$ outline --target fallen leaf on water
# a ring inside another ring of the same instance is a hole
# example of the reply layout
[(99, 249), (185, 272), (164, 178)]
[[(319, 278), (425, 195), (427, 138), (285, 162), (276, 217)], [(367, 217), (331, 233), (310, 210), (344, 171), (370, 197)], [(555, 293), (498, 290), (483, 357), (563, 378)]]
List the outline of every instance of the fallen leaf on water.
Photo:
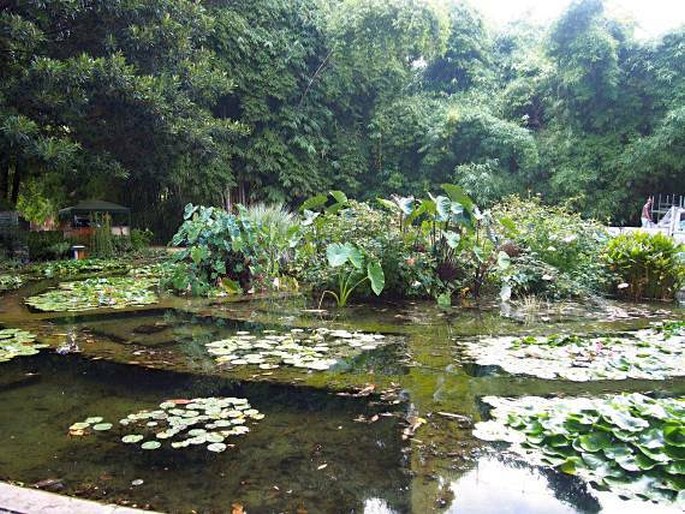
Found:
[(412, 416), (408, 421), (410, 423), (408, 427), (403, 430), (402, 439), (405, 440), (412, 437), (418, 428), (427, 422), (427, 420), (423, 418), (419, 417)]
[(368, 384), (367, 386), (360, 390), (357, 394), (357, 396), (367, 396), (371, 394), (375, 389), (375, 384)]
[(329, 464), (325, 463), (317, 467), (317, 470), (321, 470), (325, 469), (328, 465)]

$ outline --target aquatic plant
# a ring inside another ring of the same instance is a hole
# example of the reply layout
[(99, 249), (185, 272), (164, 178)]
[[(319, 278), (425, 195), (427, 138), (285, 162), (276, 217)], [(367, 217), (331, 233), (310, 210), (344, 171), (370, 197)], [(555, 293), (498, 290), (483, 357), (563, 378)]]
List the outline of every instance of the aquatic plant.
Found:
[(113, 424), (104, 421), (104, 418), (100, 416), (91, 416), (82, 421), (73, 423), (69, 428), (69, 435), (74, 436), (82, 436), (86, 434), (88, 430), (92, 430), (100, 432), (109, 430), (113, 428)]
[(18, 288), (22, 286), (24, 282), (23, 278), (15, 274), (0, 274), (0, 292), (10, 291)]
[(551, 466), (565, 473), (577, 475), (602, 489), (607, 489), (623, 497), (647, 499), (656, 502), (676, 502), (685, 506), (685, 423), (685, 397), (655, 399), (636, 393), (595, 398), (568, 398), (546, 399), (538, 397), (511, 399), (487, 396), (482, 400), (493, 407), (490, 421), (478, 423), (474, 431), (474, 436), (487, 441), (504, 441), (512, 444), (512, 450), (537, 464)]
[(252, 209), (239, 206), (237, 216), (218, 208), (187, 204), (184, 211), (184, 221), (170, 243), (184, 248), (172, 255), (173, 262), (184, 263), (167, 280), (168, 285), (180, 292), (189, 292), (194, 295), (207, 294), (217, 283), (228, 282), (232, 290), (266, 289), (280, 273), (279, 261), (286, 251), (291, 248), (297, 228), (293, 221), (293, 217), (280, 207), (267, 208), (262, 206)]
[(464, 353), (478, 365), (487, 366), (498, 366), (509, 373), (530, 375), (545, 379), (563, 379), (575, 381), (636, 379), (659, 380), (677, 376), (685, 376), (685, 331), (664, 329), (671, 324), (613, 337), (597, 337), (557, 334), (544, 337), (529, 336), (521, 337), (490, 337), (461, 343)]
[(45, 263), (38, 265), (33, 268), (37, 273), (48, 278), (60, 278), (92, 273), (120, 273), (125, 272), (130, 269), (130, 263), (126, 261), (114, 259), (106, 259), (90, 258), (92, 259), (74, 260), (65, 260)]
[[(140, 444), (142, 450), (155, 450), (161, 448), (166, 440), (170, 448), (177, 449), (193, 446), (206, 445), (207, 450), (214, 453), (220, 453), (233, 446), (224, 442), (228, 437), (247, 434), (250, 430), (246, 423), (250, 420), (254, 422), (263, 419), (264, 415), (250, 405), (247, 399), (232, 397), (209, 397), (189, 399), (173, 399), (162, 402), (157, 410), (143, 410), (130, 414), (118, 423), (128, 431), (134, 428), (137, 433), (129, 433), (121, 436), (121, 442), (128, 445)], [(69, 435), (74, 436), (90, 435), (92, 431), (103, 432), (113, 429), (113, 423), (104, 422), (103, 417), (95, 416), (73, 424), (69, 428)]]
[(345, 307), (351, 295), (357, 287), (368, 281), (372, 290), (379, 297), (385, 285), (385, 275), (379, 261), (371, 259), (363, 250), (351, 243), (347, 242), (343, 244), (337, 243), (330, 243), (326, 249), (326, 255), (329, 266), (337, 271), (337, 291), (325, 290), (322, 295), (321, 302), (327, 293), (335, 299), (338, 307)]
[(208, 352), (215, 357), (217, 364), (234, 366), (243, 365), (254, 365), (264, 370), (275, 369), (282, 365), (321, 371), (329, 369), (340, 359), (362, 351), (375, 349), (387, 343), (383, 335), (319, 328), (307, 331), (296, 328), (285, 334), (278, 334), (270, 330), (265, 330), (258, 336), (246, 331), (238, 331), (234, 337), (212, 342), (206, 344)]
[[(663, 234), (650, 234), (638, 231), (619, 235), (609, 241), (604, 252), (604, 260), (616, 278), (614, 285), (617, 295), (636, 301), (642, 299), (650, 299), (671, 300), (685, 282), (685, 245), (677, 243), (671, 238)], [(623, 283), (628, 287), (620, 287)]]
[(22, 356), (28, 356), (37, 354), (41, 348), (47, 348), (48, 344), (35, 343), (36, 336), (27, 331), (16, 329), (0, 329), (0, 362), (5, 362), (10, 360), (15, 357)]
[[(304, 202), (300, 209), (303, 214), (299, 239), (294, 258), (288, 265), (288, 271), (296, 276), (301, 283), (306, 284), (319, 294), (326, 290), (333, 291), (341, 297), (340, 275), (350, 272), (354, 266), (351, 262), (335, 267), (330, 265), (329, 254), (349, 245), (360, 251), (366, 258), (356, 276), (356, 281), (368, 274), (367, 262), (377, 262), (383, 271), (384, 281), (382, 292), (384, 296), (393, 298), (420, 297), (429, 295), (433, 284), (435, 263), (415, 235), (403, 231), (401, 219), (395, 213), (375, 208), (366, 203), (349, 200), (341, 191), (333, 191), (328, 195), (319, 195)], [(368, 281), (364, 281), (350, 294), (358, 298), (365, 298), (374, 294)]]
[(133, 306), (153, 304), (158, 301), (157, 295), (151, 289), (157, 286), (160, 281), (156, 278), (141, 276), (121, 276), (123, 277), (93, 278), (81, 281), (65, 282), (59, 284), (58, 288), (26, 299), (24, 303), (42, 311), (76, 312), (102, 308), (121, 309)]
[(581, 297), (604, 290), (607, 277), (600, 255), (608, 237), (605, 228), (598, 221), (587, 219), (565, 207), (544, 205), (539, 197), (523, 198), (509, 195), (493, 209), (494, 216), (500, 221), (497, 230), (503, 239), (507, 240), (512, 250), (512, 269), (508, 271), (513, 297), (533, 294), (543, 297), (554, 298)]

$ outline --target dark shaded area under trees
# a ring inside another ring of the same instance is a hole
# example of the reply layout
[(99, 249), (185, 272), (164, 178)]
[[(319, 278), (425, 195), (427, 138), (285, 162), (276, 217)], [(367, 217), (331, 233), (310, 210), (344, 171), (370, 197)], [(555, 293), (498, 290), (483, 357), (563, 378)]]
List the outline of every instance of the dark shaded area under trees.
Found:
[(418, 0), (260, 0), (42, 1), (0, 1), (0, 195), (5, 206), (16, 206), (30, 218), (39, 219), (80, 198), (101, 197), (132, 207), (137, 225), (153, 229), (162, 241), (177, 229), (185, 202), (224, 205), (255, 201), (295, 203), (319, 191), (335, 188), (361, 198), (394, 193), (419, 195), (443, 181), (461, 184), (479, 204), (488, 205), (509, 193), (540, 193), (549, 204), (569, 201), (583, 213), (619, 223), (635, 222), (643, 197), (652, 192), (683, 192), (685, 185), (685, 28), (665, 35), (657, 41), (637, 41), (630, 27), (606, 16), (601, 0), (575, 1), (551, 27), (544, 29), (519, 22), (497, 33), (489, 29), (477, 12), (461, 3), (441, 11)]

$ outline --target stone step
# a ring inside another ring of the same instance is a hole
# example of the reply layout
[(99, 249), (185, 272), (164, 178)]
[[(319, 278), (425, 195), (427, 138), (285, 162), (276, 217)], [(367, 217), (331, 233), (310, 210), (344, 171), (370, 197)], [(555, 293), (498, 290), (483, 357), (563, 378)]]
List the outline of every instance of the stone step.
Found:
[(155, 514), (150, 511), (146, 511), (115, 505), (102, 504), (92, 501), (75, 498), (39, 490), (27, 488), (0, 482), (0, 514), (144, 514)]

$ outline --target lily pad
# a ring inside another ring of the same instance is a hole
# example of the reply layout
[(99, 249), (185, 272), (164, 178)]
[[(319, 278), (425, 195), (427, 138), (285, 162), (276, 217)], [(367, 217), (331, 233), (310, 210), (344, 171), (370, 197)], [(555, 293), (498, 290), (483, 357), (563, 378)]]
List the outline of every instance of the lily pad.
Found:
[(212, 452), (219, 453), (223, 452), (227, 449), (227, 445), (221, 442), (218, 442), (207, 445), (207, 450)]
[(25, 304), (42, 311), (71, 312), (77, 312), (104, 308), (121, 309), (133, 306), (155, 304), (158, 300), (157, 296), (151, 289), (158, 286), (159, 280), (155, 278), (123, 276), (123, 277), (92, 278), (81, 281), (67, 282), (60, 283), (58, 288), (26, 299)]
[(547, 399), (536, 397), (526, 397), (514, 399), (487, 397), (483, 401), (493, 406), (490, 420), (476, 424), (474, 435), (484, 440), (510, 442), (513, 450), (534, 463), (552, 466), (563, 472), (577, 475), (603, 489), (607, 489), (627, 498), (647, 498), (654, 501), (667, 503), (676, 499), (685, 488), (685, 448), (683, 439), (682, 410), (685, 405), (685, 398), (653, 398), (635, 393), (594, 398), (567, 398)]
[(374, 350), (390, 342), (382, 335), (321, 328), (309, 330), (295, 328), (286, 333), (278, 334), (271, 330), (264, 330), (261, 334), (253, 335), (246, 331), (238, 331), (234, 337), (210, 342), (205, 344), (209, 354), (213, 356), (217, 365), (244, 366), (253, 365), (263, 370), (270, 370), (285, 365), (316, 371), (327, 371), (341, 359), (353, 357), (363, 351)]
[(92, 426), (93, 430), (100, 431), (105, 431), (109, 430), (114, 426), (110, 423), (99, 423)]
[[(210, 398), (195, 398), (191, 400), (168, 400), (160, 404), (160, 410), (145, 410), (129, 415), (119, 423), (127, 426), (135, 425), (141, 433), (124, 436), (122, 442), (131, 444), (149, 439), (140, 446), (146, 449), (156, 449), (168, 444), (171, 448), (178, 449), (210, 444), (224, 444), (225, 439), (231, 435), (239, 435), (249, 432), (250, 428), (243, 425), (249, 421), (263, 419), (264, 415), (250, 405), (247, 399), (232, 397)], [(159, 421), (152, 422), (146, 421), (152, 416)], [(229, 428), (231, 433), (226, 433)]]
[(29, 356), (37, 354), (41, 348), (47, 348), (48, 345), (35, 342), (36, 336), (27, 331), (16, 329), (0, 329), (0, 362), (5, 362), (20, 356)]
[(121, 440), (123, 443), (130, 444), (134, 444), (139, 442), (143, 440), (144, 436), (143, 435), (135, 434), (130, 434), (122, 437)]
[[(672, 377), (685, 376), (685, 331), (664, 332), (658, 325), (650, 329), (636, 331), (616, 337), (603, 337), (555, 334), (544, 337), (488, 337), (460, 343), (462, 352), (477, 364), (483, 366), (497, 366), (512, 374), (530, 375), (545, 379), (562, 379), (573, 381), (643, 379), (648, 380), (661, 380)], [(627, 426), (626, 431), (639, 427)]]

